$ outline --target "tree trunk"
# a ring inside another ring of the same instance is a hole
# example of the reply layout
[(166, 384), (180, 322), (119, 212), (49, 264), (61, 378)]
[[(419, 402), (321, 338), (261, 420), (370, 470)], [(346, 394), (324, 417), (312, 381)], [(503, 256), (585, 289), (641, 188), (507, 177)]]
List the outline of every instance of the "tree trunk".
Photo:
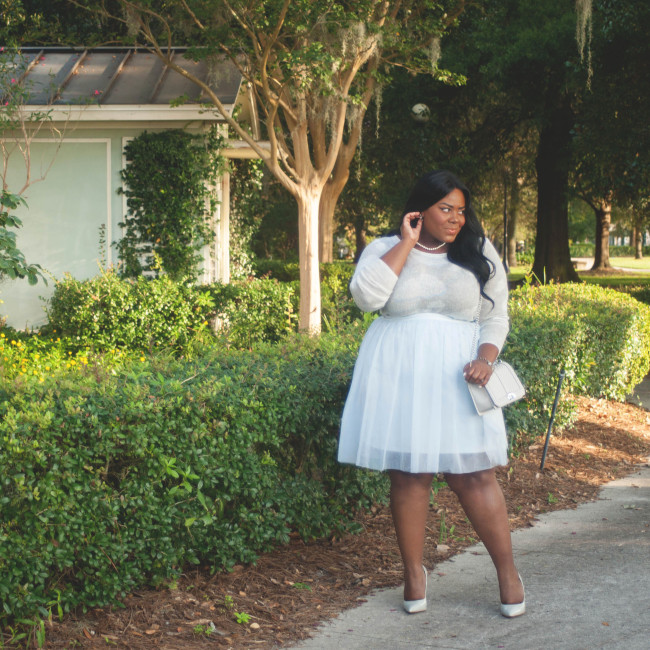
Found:
[(347, 157), (342, 155), (341, 160), (337, 162), (334, 175), (326, 184), (322, 192), (319, 208), (319, 257), (321, 262), (333, 262), (334, 230), (334, 225), (335, 221), (334, 216), (338, 200), (349, 178), (349, 171), (350, 161)]
[(366, 232), (365, 215), (360, 212), (357, 216), (354, 223), (355, 237), (355, 246), (354, 263), (356, 264), (367, 244), (366, 237)]
[(567, 98), (550, 112), (548, 122), (542, 127), (535, 164), (537, 172), (537, 230), (533, 271), (540, 281), (554, 280), (559, 282), (580, 281), (571, 261), (568, 236), (568, 186), (571, 132), (573, 125), (573, 116)]
[(321, 194), (315, 191), (313, 192), (301, 192), (297, 198), (299, 227), (299, 255), (300, 289), (299, 330), (313, 334), (318, 334), (321, 330), (321, 303), (318, 250), (319, 220), (319, 206)]
[(509, 268), (516, 266), (516, 232), (519, 208), (520, 206), (520, 187), (518, 181), (515, 175), (512, 184), (511, 189), (507, 229), (507, 263)]
[(594, 263), (591, 270), (600, 270), (612, 268), (611, 266), (609, 252), (609, 242), (611, 218), (611, 203), (609, 198), (603, 198), (595, 211), (596, 219), (595, 254)]
[(644, 238), (643, 233), (643, 220), (640, 216), (635, 220), (634, 227), (634, 239), (635, 255), (635, 259), (643, 259), (643, 242)]
[(347, 182), (350, 173), (346, 173), (344, 177), (335, 181), (330, 180), (323, 189), (319, 204), (319, 258), (321, 263), (328, 263), (333, 261), (334, 236), (334, 214), (339, 197)]

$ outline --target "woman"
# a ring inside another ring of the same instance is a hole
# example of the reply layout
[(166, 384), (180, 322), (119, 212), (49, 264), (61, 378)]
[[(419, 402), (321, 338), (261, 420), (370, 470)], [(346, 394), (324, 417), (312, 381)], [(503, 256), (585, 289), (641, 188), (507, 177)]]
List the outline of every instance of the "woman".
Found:
[[(505, 499), (495, 476), (495, 467), (507, 464), (507, 438), (501, 410), (494, 410), (481, 417), (475, 411), (466, 382), (486, 385), (508, 331), (507, 280), (494, 247), (487, 241), (472, 207), (469, 190), (450, 172), (435, 170), (420, 178), (407, 202), (399, 233), (376, 239), (363, 252), (350, 285), (355, 302), (365, 311), (380, 310), (380, 317), (373, 322), (362, 342), (342, 418), (338, 461), (377, 470), (387, 470), (391, 481), (390, 505), (404, 567), (404, 609), (412, 614), (426, 609), (426, 570), (422, 564), (426, 520), (433, 476), (442, 471), (495, 564), (500, 587), (501, 613), (509, 618), (525, 613), (524, 588), (514, 564)], [(479, 322), (478, 349), (472, 359), (477, 318)]]

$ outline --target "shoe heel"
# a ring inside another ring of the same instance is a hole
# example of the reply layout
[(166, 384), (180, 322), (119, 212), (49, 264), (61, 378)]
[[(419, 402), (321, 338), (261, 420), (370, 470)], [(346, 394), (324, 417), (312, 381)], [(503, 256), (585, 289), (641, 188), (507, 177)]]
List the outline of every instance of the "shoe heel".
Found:
[(423, 599), (403, 601), (403, 608), (407, 613), (412, 614), (426, 611), (427, 605), (427, 600), (426, 596), (427, 588), (427, 572), (425, 567), (423, 565), (423, 569), (425, 576), (425, 596)]
[(507, 618), (514, 618), (522, 615), (526, 613), (525, 590), (520, 574), (519, 579), (524, 589), (524, 600), (520, 603), (511, 604), (507, 604), (501, 603), (500, 607), (500, 611), (501, 615)]

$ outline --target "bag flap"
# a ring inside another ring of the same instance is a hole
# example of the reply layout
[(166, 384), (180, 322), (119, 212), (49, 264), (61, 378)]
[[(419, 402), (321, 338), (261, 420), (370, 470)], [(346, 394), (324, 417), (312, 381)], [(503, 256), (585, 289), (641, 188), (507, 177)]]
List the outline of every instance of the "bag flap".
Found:
[(525, 389), (512, 367), (505, 362), (499, 362), (494, 368), (492, 376), (486, 387), (486, 389), (495, 405), (499, 407), (505, 406), (522, 398), (525, 394)]

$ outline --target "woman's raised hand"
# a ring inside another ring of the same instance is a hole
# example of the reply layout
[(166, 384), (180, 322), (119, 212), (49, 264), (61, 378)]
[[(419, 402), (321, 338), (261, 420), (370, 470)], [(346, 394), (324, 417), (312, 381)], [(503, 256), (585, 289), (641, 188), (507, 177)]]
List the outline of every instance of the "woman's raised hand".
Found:
[[(403, 240), (411, 242), (413, 246), (416, 244), (419, 238), (422, 226), (422, 216), (420, 212), (409, 212), (404, 215), (400, 229), (400, 233)], [(417, 219), (416, 225), (412, 227), (411, 222)]]
[[(422, 226), (421, 212), (409, 212), (403, 217), (400, 229), (401, 239), (387, 252), (380, 258), (398, 275), (401, 273), (407, 258), (417, 242), (419, 238)], [(411, 226), (411, 221), (417, 219), (418, 221), (414, 227)]]

